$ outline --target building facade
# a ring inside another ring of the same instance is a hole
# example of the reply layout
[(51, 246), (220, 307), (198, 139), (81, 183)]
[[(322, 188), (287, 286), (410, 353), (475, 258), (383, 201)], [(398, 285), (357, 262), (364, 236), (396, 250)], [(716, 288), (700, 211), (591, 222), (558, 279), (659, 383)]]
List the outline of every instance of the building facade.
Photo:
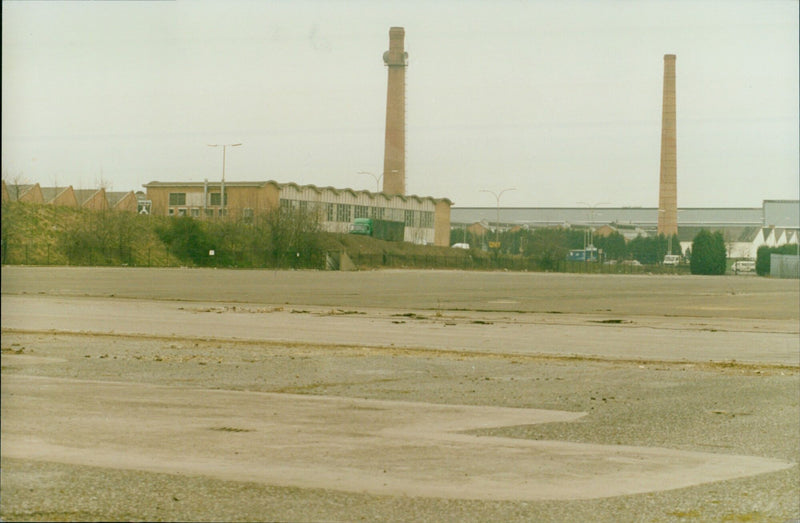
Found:
[(146, 197), (151, 203), (151, 213), (155, 215), (215, 218), (225, 217), (236, 220), (251, 221), (256, 217), (278, 208), (294, 209), (318, 213), (323, 229), (329, 232), (346, 233), (355, 218), (372, 218), (405, 222), (405, 241), (421, 244), (449, 246), (450, 216), (451, 201), (447, 199), (379, 193), (367, 191), (268, 181), (252, 182), (226, 182), (224, 188), (220, 182), (160, 182), (154, 181), (144, 185), (147, 191)]

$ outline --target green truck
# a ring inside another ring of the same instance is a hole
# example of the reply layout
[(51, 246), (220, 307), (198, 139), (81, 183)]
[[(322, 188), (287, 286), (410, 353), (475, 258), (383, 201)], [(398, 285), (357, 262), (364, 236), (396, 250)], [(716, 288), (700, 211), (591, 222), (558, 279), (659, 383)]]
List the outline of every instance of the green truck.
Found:
[(405, 226), (404, 222), (369, 218), (356, 218), (350, 226), (350, 233), (370, 236), (379, 239), (390, 241), (404, 241)]

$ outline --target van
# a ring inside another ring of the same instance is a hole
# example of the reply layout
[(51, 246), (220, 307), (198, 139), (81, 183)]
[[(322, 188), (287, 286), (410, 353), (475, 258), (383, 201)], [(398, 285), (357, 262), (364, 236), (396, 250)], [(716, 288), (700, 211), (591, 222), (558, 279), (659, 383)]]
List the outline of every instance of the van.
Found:
[(732, 269), (734, 273), (743, 272), (755, 272), (755, 261), (751, 260), (739, 260), (733, 263)]
[(680, 264), (681, 256), (679, 255), (675, 255), (669, 254), (665, 256), (663, 261), (663, 265), (668, 266), (676, 266)]

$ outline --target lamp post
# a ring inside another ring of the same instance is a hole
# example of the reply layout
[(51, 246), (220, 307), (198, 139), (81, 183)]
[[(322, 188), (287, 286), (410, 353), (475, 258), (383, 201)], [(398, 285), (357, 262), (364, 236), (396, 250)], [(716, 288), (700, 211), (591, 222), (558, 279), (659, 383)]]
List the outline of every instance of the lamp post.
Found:
[(375, 179), (376, 183), (376, 192), (380, 192), (380, 181), (383, 176), (383, 174), (379, 175), (377, 175), (371, 172), (365, 171), (358, 171), (357, 175), (358, 174), (364, 174), (372, 176)]
[[(589, 247), (594, 249), (593, 240), (594, 214), (594, 209), (601, 205), (608, 205), (608, 202), (604, 202), (591, 204), (584, 202), (576, 202), (581, 205), (585, 205), (589, 208), (590, 214), (589, 232), (588, 233)], [(586, 235), (584, 238), (584, 254), (586, 250)]]
[[(497, 207), (497, 215), (495, 235), (495, 243), (499, 244), (499, 226), (500, 220), (499, 221), (500, 209), (500, 198), (504, 192), (515, 190), (515, 188), (508, 188), (503, 190), (498, 193), (488, 190), (483, 189), (479, 192), (486, 192), (491, 194), (496, 197)], [(499, 249), (499, 245), (497, 246)]]
[(227, 147), (232, 147), (241, 146), (243, 143), (236, 143), (232, 144), (208, 144), (209, 147), (223, 147), (222, 175), (220, 197), (221, 198), (220, 203), (223, 217), (225, 214), (225, 173), (226, 155), (226, 151)]

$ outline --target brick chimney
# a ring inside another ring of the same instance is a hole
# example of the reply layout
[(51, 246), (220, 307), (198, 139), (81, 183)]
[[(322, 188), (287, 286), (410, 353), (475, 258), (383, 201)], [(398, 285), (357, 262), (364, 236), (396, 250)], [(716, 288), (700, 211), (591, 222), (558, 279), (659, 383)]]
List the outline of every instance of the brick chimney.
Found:
[(676, 135), (676, 54), (666, 54), (664, 58), (661, 153), (658, 218), (658, 233), (670, 236), (676, 234), (678, 229), (677, 214), (677, 158)]
[(384, 166), (383, 175), (383, 193), (405, 195), (405, 73), (408, 55), (404, 50), (404, 29), (400, 27), (392, 27), (389, 31), (389, 50), (383, 54), (384, 62), (388, 69)]

